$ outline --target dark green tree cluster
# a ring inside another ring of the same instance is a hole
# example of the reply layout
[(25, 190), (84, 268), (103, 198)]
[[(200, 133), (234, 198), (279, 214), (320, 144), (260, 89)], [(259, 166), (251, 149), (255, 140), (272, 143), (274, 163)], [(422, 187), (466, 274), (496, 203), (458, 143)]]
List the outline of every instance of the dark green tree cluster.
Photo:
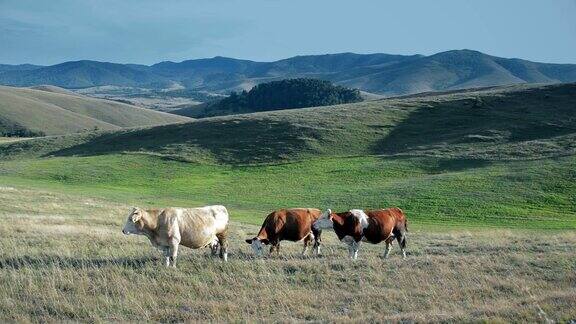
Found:
[(0, 137), (36, 137), (45, 136), (44, 132), (38, 131), (33, 131), (25, 128), (20, 125), (16, 124), (9, 124), (4, 121), (0, 118)]
[(351, 89), (340, 86), (333, 85), (331, 82), (322, 80), (305, 78), (299, 78), (297, 79), (289, 79), (264, 83), (255, 86), (248, 92), (244, 91), (240, 93), (233, 92), (230, 96), (215, 103), (214, 106), (221, 110), (230, 110), (234, 112), (249, 111), (262, 111), (310, 107), (332, 105), (362, 101), (360, 91), (356, 89)]

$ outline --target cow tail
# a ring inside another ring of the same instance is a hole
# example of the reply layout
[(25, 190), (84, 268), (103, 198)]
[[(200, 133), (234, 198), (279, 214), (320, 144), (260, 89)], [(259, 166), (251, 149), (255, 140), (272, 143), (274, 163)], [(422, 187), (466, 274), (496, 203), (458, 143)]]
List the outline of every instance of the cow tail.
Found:
[(408, 232), (408, 221), (405, 217), (404, 223), (404, 227), (406, 232)]

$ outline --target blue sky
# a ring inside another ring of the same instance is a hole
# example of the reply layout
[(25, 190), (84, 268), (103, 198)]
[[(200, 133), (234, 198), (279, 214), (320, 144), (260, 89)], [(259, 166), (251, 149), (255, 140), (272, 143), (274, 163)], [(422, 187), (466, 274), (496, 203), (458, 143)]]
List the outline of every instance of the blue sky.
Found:
[(88, 59), (113, 62), (150, 64), (165, 60), (180, 61), (188, 59), (221, 56), (267, 61), (300, 55), (345, 52), (407, 54), (431, 54), (447, 50), (468, 48), (503, 57), (517, 57), (543, 62), (576, 63), (576, 0), (486, 0), (478, 1), (456, 0), (409, 0), (401, 1), (367, 0), (344, 1), (338, 0), (44, 0), (0, 0), (0, 63), (15, 64), (19, 63), (52, 64), (70, 60)]

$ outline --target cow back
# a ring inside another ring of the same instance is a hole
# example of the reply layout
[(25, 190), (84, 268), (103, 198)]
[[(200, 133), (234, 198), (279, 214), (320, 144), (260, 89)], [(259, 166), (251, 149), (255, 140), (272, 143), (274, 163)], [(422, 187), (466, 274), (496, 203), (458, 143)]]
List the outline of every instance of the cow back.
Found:
[(364, 233), (363, 234), (366, 240), (375, 244), (392, 237), (394, 233), (394, 230), (401, 230), (401, 228), (405, 227), (405, 214), (398, 208), (392, 208), (366, 211), (368, 218), (368, 227), (364, 229)]
[(268, 215), (263, 226), (265, 227), (267, 238), (273, 242), (278, 242), (282, 240), (297, 241), (301, 240), (309, 234), (311, 230), (313, 221), (320, 217), (321, 213), (320, 209), (294, 208), (290, 209), (284, 209), (278, 210)]
[(174, 217), (178, 225), (181, 237), (181, 244), (191, 248), (200, 248), (206, 246), (215, 240), (216, 235), (226, 230), (228, 219), (228, 214), (225, 208), (221, 206), (209, 206), (200, 208), (176, 208), (170, 209), (171, 217)]

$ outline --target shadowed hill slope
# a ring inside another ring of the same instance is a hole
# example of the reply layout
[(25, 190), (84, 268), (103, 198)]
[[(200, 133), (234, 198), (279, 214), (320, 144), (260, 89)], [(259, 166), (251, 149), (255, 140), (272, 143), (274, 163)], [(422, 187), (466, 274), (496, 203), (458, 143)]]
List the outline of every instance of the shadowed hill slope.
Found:
[(7, 135), (23, 135), (18, 132), (30, 135), (46, 134), (51, 135), (63, 134), (97, 129), (106, 130), (115, 130), (125, 127), (135, 127), (150, 126), (189, 121), (189, 118), (153, 111), (125, 104), (104, 100), (56, 92), (52, 87), (50, 91), (0, 86), (0, 133)]
[(576, 83), (545, 86), (516, 86), (394, 99), (389, 99), (338, 106), (269, 112), (202, 119), (182, 124), (75, 137), (71, 136), (17, 142), (3, 145), (4, 157), (19, 151), (48, 155), (94, 155), (125, 152), (135, 152), (165, 156), (177, 159), (236, 164), (284, 161), (319, 155), (345, 156), (364, 155), (409, 155), (492, 160), (507, 159), (530, 159), (568, 155), (576, 153)]

